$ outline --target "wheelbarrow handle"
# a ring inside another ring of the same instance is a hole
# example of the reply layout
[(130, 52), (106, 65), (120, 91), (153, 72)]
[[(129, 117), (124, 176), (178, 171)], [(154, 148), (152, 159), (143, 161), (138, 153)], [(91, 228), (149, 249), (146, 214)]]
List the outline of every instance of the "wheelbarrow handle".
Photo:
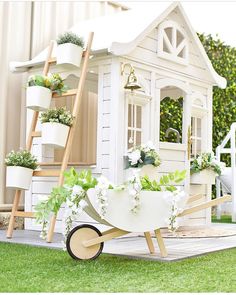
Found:
[(184, 211), (179, 214), (178, 213), (178, 217), (182, 217), (186, 215), (194, 213), (202, 210), (205, 209), (209, 208), (213, 206), (218, 205), (227, 201), (231, 201), (232, 199), (233, 198), (229, 195), (225, 195), (225, 196), (203, 203), (200, 204), (189, 208), (184, 210)]

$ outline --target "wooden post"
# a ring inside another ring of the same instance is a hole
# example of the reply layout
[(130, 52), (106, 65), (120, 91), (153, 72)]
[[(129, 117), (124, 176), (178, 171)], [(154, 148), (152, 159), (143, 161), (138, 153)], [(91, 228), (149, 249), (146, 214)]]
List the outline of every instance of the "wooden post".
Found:
[[(61, 168), (58, 185), (62, 187), (64, 180), (64, 171), (66, 170), (68, 163), (74, 137), (78, 118), (78, 116), (80, 109), (83, 91), (86, 77), (89, 58), (91, 48), (94, 34), (92, 31), (89, 35), (87, 46), (86, 50), (82, 69), (78, 87), (75, 99), (75, 101), (72, 114), (73, 114), (74, 119), (73, 120), (73, 124), (70, 128), (67, 141), (63, 158)], [(50, 225), (47, 238), (47, 242), (52, 242), (53, 235), (56, 221), (56, 215), (55, 215), (53, 216), (52, 216)]]
[(21, 191), (20, 190), (16, 190), (15, 197), (14, 196), (14, 201), (12, 209), (9, 223), (7, 233), (7, 238), (12, 238), (13, 231), (14, 227), (15, 218), (15, 214), (18, 208), (21, 194)]
[(154, 244), (153, 243), (150, 232), (144, 232), (145, 237), (149, 250), (150, 254), (154, 254), (155, 252)]
[(158, 229), (154, 231), (157, 239), (158, 244), (160, 251), (161, 257), (167, 257), (167, 253), (164, 243), (163, 239), (161, 235), (160, 229)]

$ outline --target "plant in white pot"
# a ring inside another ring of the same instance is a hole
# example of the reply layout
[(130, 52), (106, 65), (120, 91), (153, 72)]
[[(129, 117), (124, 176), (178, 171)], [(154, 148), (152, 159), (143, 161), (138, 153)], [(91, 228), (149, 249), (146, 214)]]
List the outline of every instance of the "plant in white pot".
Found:
[(57, 50), (57, 64), (72, 65), (78, 67), (80, 66), (81, 61), (83, 52), (84, 42), (83, 38), (82, 38), (71, 32), (66, 32), (66, 33), (59, 35), (57, 39), (57, 45), (58, 43)]
[(155, 147), (151, 141), (148, 141), (148, 142), (139, 146), (130, 149), (125, 157), (126, 167), (126, 178), (127, 178), (131, 175), (132, 175), (133, 170), (137, 170), (140, 171), (140, 175), (142, 176), (147, 175), (152, 179), (153, 179), (157, 177), (157, 168), (160, 166), (161, 162), (159, 154), (157, 152)]
[(59, 74), (55, 73), (54, 74), (50, 74), (47, 76), (38, 75), (34, 75), (30, 76), (27, 83), (26, 98), (26, 107), (35, 111), (42, 111), (47, 110), (50, 106), (52, 95), (54, 93), (56, 93), (61, 94), (61, 93), (66, 91), (67, 90), (67, 86), (65, 86), (63, 80)]
[(33, 172), (37, 167), (37, 161), (36, 157), (32, 155), (29, 151), (23, 150), (17, 151), (19, 152), (12, 151), (6, 156), (5, 163), (7, 167), (6, 174), (6, 187), (10, 188), (28, 190), (30, 186), (32, 178)]
[(194, 160), (192, 160), (190, 169), (191, 175), (190, 183), (194, 184), (215, 184), (215, 179), (217, 175), (221, 175), (222, 172), (225, 167), (225, 163), (217, 160), (213, 152), (210, 152), (206, 153), (198, 154)]
[(73, 121), (73, 117), (70, 111), (67, 110), (63, 107), (56, 109), (50, 109), (42, 113), (41, 112), (40, 120), (42, 124), (42, 144), (52, 146), (50, 147), (59, 148), (64, 148), (66, 144), (69, 131), (70, 127), (71, 126)]

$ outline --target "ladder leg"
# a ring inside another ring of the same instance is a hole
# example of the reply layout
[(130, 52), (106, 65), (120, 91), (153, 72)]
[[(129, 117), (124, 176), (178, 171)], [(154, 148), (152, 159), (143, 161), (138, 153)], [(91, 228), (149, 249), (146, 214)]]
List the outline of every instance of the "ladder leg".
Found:
[(49, 232), (48, 230), (47, 241), (49, 243), (51, 243), (53, 238), (54, 231), (56, 222), (56, 217), (58, 216), (54, 215), (53, 215), (50, 221)]
[(144, 232), (145, 237), (148, 247), (150, 254), (154, 254), (155, 252), (154, 244), (153, 243), (150, 232)]
[(157, 240), (161, 255), (161, 257), (167, 257), (167, 253), (163, 239), (161, 235), (160, 229), (156, 229), (158, 230), (155, 230), (155, 233)]
[(12, 238), (13, 231), (14, 227), (15, 217), (15, 213), (18, 209), (21, 193), (21, 190), (17, 190), (15, 194), (14, 201), (12, 209), (9, 223), (7, 233), (7, 238)]

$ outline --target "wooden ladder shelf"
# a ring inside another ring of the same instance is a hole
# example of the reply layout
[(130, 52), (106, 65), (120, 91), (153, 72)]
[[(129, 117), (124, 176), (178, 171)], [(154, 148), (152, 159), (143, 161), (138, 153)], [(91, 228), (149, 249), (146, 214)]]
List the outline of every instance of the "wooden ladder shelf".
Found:
[[(60, 170), (37, 170), (33, 172), (33, 176), (50, 177), (59, 177), (58, 184), (60, 186), (62, 186), (64, 181), (64, 171), (67, 169), (69, 157), (71, 152), (73, 140), (75, 135), (76, 127), (77, 122), (81, 104), (82, 96), (83, 91), (88, 67), (88, 63), (93, 39), (93, 31), (89, 35), (86, 49), (83, 53), (83, 65), (81, 71), (81, 75), (79, 81), (78, 88), (69, 90), (61, 95), (54, 94), (53, 97), (56, 98), (71, 96), (75, 96), (75, 100), (73, 109), (72, 114), (74, 118), (73, 124), (70, 128), (66, 145), (64, 151), (63, 159), (60, 164), (61, 166)], [(21, 190), (16, 190), (9, 224), (7, 232), (7, 238), (12, 238), (14, 226), (15, 217), (31, 218), (35, 218), (34, 212), (24, 212), (18, 211), (21, 194)], [(35, 130), (37, 123), (39, 115), (39, 111), (34, 111), (31, 126), (30, 128), (26, 145), (26, 150), (30, 151), (32, 147), (33, 138), (41, 136), (41, 132)], [(51, 57), (54, 44), (54, 41), (51, 41), (49, 47), (48, 54), (44, 66), (42, 75), (47, 76), (49, 71), (50, 65), (55, 63), (56, 59)], [(51, 217), (51, 221), (48, 233), (47, 242), (51, 242), (53, 237), (54, 230), (56, 221), (56, 216)]]

